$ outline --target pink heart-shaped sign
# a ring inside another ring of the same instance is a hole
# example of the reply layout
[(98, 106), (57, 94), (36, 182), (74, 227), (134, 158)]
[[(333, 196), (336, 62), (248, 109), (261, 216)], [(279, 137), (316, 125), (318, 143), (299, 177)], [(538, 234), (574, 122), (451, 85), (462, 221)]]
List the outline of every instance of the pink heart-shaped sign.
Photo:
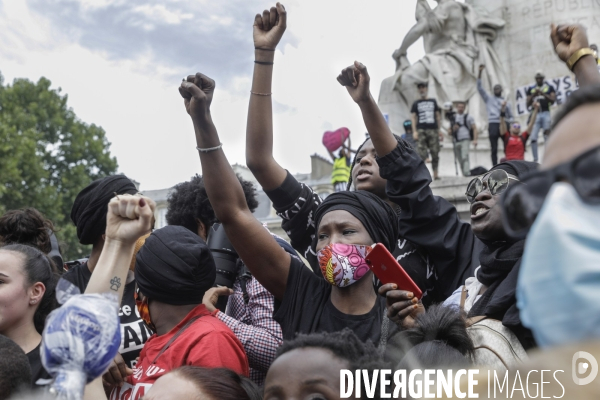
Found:
[(348, 128), (343, 127), (333, 131), (326, 131), (323, 135), (322, 143), (329, 151), (333, 152), (340, 148), (350, 135), (350, 132)]

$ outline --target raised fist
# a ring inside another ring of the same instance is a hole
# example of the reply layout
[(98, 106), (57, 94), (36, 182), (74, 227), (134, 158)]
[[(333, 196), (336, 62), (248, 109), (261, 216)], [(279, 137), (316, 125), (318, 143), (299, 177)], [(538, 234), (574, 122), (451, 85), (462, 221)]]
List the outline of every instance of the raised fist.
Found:
[(366, 66), (356, 60), (354, 64), (342, 70), (340, 74), (337, 78), (338, 82), (343, 86), (345, 86), (352, 99), (357, 103), (367, 100), (371, 97), (369, 86), (370, 78), (368, 74)]
[(254, 46), (259, 49), (274, 50), (281, 39), (286, 28), (287, 15), (284, 6), (278, 2), (275, 7), (273, 7), (269, 10), (264, 10), (262, 14), (257, 14), (254, 21), (253, 32)]
[(556, 26), (552, 23), (551, 28), (551, 38), (556, 52), (560, 59), (565, 62), (578, 50), (589, 47), (588, 39), (585, 28), (581, 24), (563, 25)]
[(184, 99), (185, 109), (195, 122), (207, 116), (210, 112), (210, 106), (215, 88), (215, 81), (208, 77), (200, 73), (195, 73), (197, 74), (188, 76), (187, 79), (182, 82), (179, 88), (179, 92)]
[(125, 195), (114, 196), (108, 204), (107, 223), (105, 234), (107, 238), (129, 244), (133, 244), (142, 236), (150, 232), (152, 227), (152, 219), (154, 214), (155, 202), (149, 198), (138, 195)]

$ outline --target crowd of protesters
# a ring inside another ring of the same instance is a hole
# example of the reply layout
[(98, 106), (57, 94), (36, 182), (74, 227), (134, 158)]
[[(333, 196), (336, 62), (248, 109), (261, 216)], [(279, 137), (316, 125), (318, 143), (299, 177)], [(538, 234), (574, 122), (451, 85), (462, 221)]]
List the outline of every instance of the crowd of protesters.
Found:
[[(340, 370), (488, 367), (507, 370), (520, 367), (534, 348), (550, 352), (562, 345), (600, 339), (599, 307), (600, 259), (600, 74), (582, 25), (552, 26), (551, 38), (558, 56), (575, 73), (580, 85), (550, 123), (548, 106), (556, 99), (542, 79), (527, 94), (534, 111), (525, 133), (511, 118), (510, 107), (497, 84), (492, 97), (477, 83), (490, 115), (489, 128), (493, 150), (501, 137), (506, 144), (506, 160), (471, 180), (465, 189), (471, 215), (470, 223), (461, 220), (453, 204), (433, 194), (429, 184), (438, 177), (440, 109), (423, 84), (403, 139), (392, 134), (371, 93), (368, 69), (359, 61), (344, 69), (337, 78), (359, 108), (370, 137), (358, 147), (352, 163), (349, 143), (334, 159), (349, 173), (347, 186), (323, 199), (283, 168), (273, 156), (272, 81), (275, 51), (286, 29), (286, 9), (280, 4), (254, 17), (255, 65), (249, 104), (246, 138), (246, 163), (272, 202), (291, 244), (268, 231), (252, 214), (258, 203), (253, 185), (233, 173), (209, 110), (216, 82), (201, 73), (186, 77), (178, 88), (192, 121), (203, 174), (176, 186), (168, 199), (167, 227), (153, 230), (154, 202), (140, 194), (131, 180), (120, 174), (93, 181), (74, 200), (71, 215), (80, 243), (93, 246), (90, 256), (65, 269), (52, 222), (33, 208), (8, 211), (0, 220), (0, 398), (7, 399), (25, 389), (34, 389), (34, 399), (49, 395), (56, 377), (39, 348), (52, 345), (44, 326), (58, 307), (57, 287), (60, 277), (83, 295), (113, 291), (118, 298), (121, 344), (102, 376), (88, 378), (85, 399), (340, 399)], [(402, 281), (381, 283), (364, 260), (375, 245), (386, 247), (421, 291), (403, 290)], [(542, 164), (522, 160), (527, 139), (552, 130)], [(477, 142), (477, 129), (460, 102), (455, 140)], [(435, 176), (431, 177), (423, 159), (430, 156)], [(461, 149), (461, 170), (467, 176), (468, 164)], [(217, 236), (227, 244), (211, 246)], [(483, 325), (497, 337), (480, 333)]]

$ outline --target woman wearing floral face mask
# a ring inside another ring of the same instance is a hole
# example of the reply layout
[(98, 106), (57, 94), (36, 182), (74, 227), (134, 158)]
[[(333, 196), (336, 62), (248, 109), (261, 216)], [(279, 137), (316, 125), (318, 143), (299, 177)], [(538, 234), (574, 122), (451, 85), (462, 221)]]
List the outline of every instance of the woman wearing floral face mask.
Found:
[(391, 206), (373, 194), (361, 191), (336, 193), (328, 197), (319, 207), (313, 217), (317, 225), (317, 231), (311, 247), (319, 258), (324, 277), (318, 277), (299, 260), (294, 259), (279, 246), (247, 207), (243, 191), (225, 155), (210, 114), (210, 106), (215, 84), (210, 78), (198, 73), (187, 78), (179, 89), (194, 124), (205, 184), (210, 201), (232, 244), (253, 275), (280, 303), (274, 317), (282, 326), (284, 339), (293, 338), (296, 333), (333, 332), (347, 327), (353, 330), (362, 341), (371, 340), (376, 344), (385, 341), (392, 326), (385, 317), (385, 299), (377, 296), (372, 284), (372, 274), (365, 265), (364, 256), (369, 246), (378, 241), (391, 251), (398, 236), (397, 217)]

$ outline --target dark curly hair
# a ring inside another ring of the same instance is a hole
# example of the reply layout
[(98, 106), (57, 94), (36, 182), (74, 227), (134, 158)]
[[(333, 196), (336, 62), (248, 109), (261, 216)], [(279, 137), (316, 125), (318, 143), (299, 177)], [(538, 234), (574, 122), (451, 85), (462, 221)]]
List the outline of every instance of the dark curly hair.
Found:
[[(294, 340), (286, 341), (278, 348), (275, 359), (293, 350), (305, 348), (318, 348), (331, 351), (337, 357), (348, 362), (348, 369), (352, 370), (359, 369), (368, 370), (371, 375), (374, 370), (390, 367), (387, 363), (383, 361), (381, 351), (379, 351), (369, 339), (367, 342), (362, 342), (351, 329), (346, 328), (337, 332), (327, 332), (307, 334), (299, 334)], [(380, 392), (379, 388), (375, 391), (377, 400)], [(366, 393), (363, 386), (361, 393)]]
[[(199, 219), (205, 226), (209, 227), (218, 222), (215, 213), (207, 195), (202, 176), (196, 175), (190, 181), (184, 182), (176, 185), (169, 195), (166, 219), (168, 224), (182, 226), (195, 233), (199, 230), (196, 219)], [(243, 189), (247, 204), (252, 213), (258, 206), (258, 202), (256, 198), (256, 190), (253, 183), (245, 180), (237, 175), (239, 181)]]
[(43, 283), (45, 287), (45, 292), (34, 314), (34, 324), (37, 331), (41, 334), (45, 324), (46, 318), (50, 312), (57, 308), (58, 304), (55, 293), (56, 286), (60, 277), (56, 272), (52, 261), (48, 256), (36, 248), (27, 245), (17, 244), (12, 244), (0, 248), (0, 251), (7, 251), (17, 253), (23, 261), (23, 270), (29, 286), (39, 282)]
[(425, 368), (436, 368), (442, 366), (450, 367), (467, 365), (473, 360), (474, 345), (467, 331), (466, 322), (466, 315), (455, 307), (450, 307), (442, 305), (434, 305), (429, 308), (426, 313), (420, 315), (416, 318), (415, 326), (396, 335), (390, 342), (404, 347), (406, 353), (400, 362), (399, 369)]
[(18, 391), (31, 388), (31, 384), (32, 374), (28, 358), (22, 349), (14, 342), (5, 336), (0, 335), (0, 354), (3, 354), (0, 358), (0, 400), (4, 400), (8, 399)]
[(51, 221), (35, 208), (23, 208), (16, 210), (11, 210), (5, 213), (0, 219), (0, 245), (17, 244), (24, 244), (32, 246), (40, 250), (45, 253), (51, 252), (51, 234), (55, 229)]
[[(352, 188), (353, 179), (352, 178), (352, 172), (357, 162), (358, 156), (358, 154), (364, 145), (367, 141), (371, 140), (371, 138), (367, 137), (363, 143), (358, 147), (356, 151), (356, 155), (353, 160), (350, 169), (350, 177), (347, 185), (347, 189), (346, 190), (350, 191)], [(399, 144), (401, 144), (410, 148), (411, 146), (407, 143), (399, 136), (395, 134), (393, 134), (393, 135)]]
[(189, 381), (195, 385), (200, 391), (212, 399), (229, 400), (262, 400), (263, 396), (259, 388), (250, 379), (240, 375), (233, 371), (225, 368), (205, 368), (193, 366), (184, 366), (176, 369), (172, 372)]

